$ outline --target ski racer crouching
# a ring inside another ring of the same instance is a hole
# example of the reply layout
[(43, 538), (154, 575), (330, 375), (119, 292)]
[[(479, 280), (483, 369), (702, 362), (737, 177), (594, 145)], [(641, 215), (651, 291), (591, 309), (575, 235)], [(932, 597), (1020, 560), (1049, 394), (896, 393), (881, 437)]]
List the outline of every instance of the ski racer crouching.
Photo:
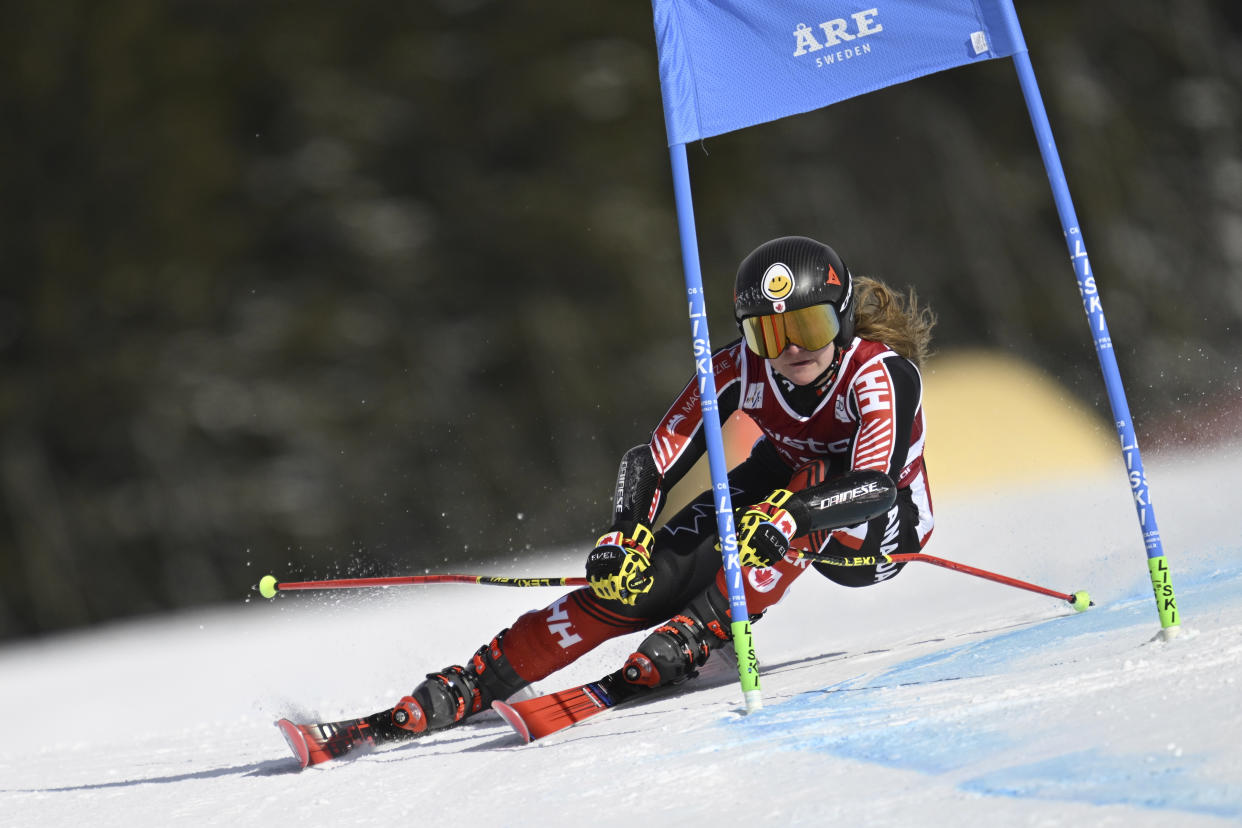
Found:
[[(833, 248), (805, 237), (784, 237), (762, 244), (742, 261), (736, 278), (735, 315), (744, 337), (712, 354), (721, 420), (740, 409), (763, 431), (746, 460), (728, 474), (733, 504), (754, 504), (739, 508), (738, 539), (749, 608), (754, 618), (776, 603), (809, 565), (790, 546), (838, 556), (869, 556), (920, 551), (933, 529), (932, 505), (923, 458), (924, 426), (920, 364), (927, 354), (934, 317), (912, 294), (900, 296), (879, 281), (853, 276)], [(730, 620), (711, 491), (704, 492), (653, 532), (667, 494), (705, 451), (697, 381), (691, 380), (656, 427), (649, 443), (631, 449), (622, 459), (615, 492), (613, 521), (586, 559), (588, 585), (518, 619), (462, 664), (431, 674), (393, 708), (365, 720), (384, 741), (451, 727), (569, 664), (608, 639), (659, 625), (626, 661), (625, 680), (652, 687), (686, 679), (729, 639)], [(806, 531), (784, 507), (797, 494), (854, 469), (885, 472), (898, 486), (895, 506), (866, 523), (833, 531)], [(897, 575), (903, 563), (848, 567), (810, 563), (828, 579), (853, 588), (879, 583)]]

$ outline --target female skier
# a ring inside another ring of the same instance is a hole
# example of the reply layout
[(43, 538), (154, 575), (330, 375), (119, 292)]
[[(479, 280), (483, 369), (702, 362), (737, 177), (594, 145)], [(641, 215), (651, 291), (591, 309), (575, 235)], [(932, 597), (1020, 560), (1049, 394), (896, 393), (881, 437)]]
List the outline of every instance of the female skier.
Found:
[[(849, 588), (871, 585), (895, 576), (904, 564), (846, 567), (805, 561), (798, 548), (838, 556), (871, 556), (920, 551), (933, 529), (933, 513), (923, 456), (924, 434), (920, 364), (927, 354), (934, 317), (913, 295), (901, 297), (879, 281), (853, 276), (833, 248), (805, 237), (783, 237), (762, 244), (744, 259), (737, 273), (734, 312), (743, 337), (712, 354), (721, 420), (735, 411), (745, 411), (763, 432), (746, 459), (728, 474), (733, 504), (741, 504), (737, 537), (752, 619), (774, 605), (808, 567)], [(406, 738), (453, 726), (565, 666), (610, 638), (659, 625), (626, 661), (625, 680), (652, 687), (685, 679), (731, 636), (712, 492), (704, 492), (654, 532), (666, 495), (706, 450), (697, 381), (691, 380), (656, 426), (649, 443), (631, 449), (622, 460), (615, 491), (613, 521), (586, 559), (588, 585), (521, 617), (478, 650), (468, 662), (431, 674), (393, 708), (358, 721), (378, 742)], [(870, 521), (835, 531), (806, 531), (784, 507), (794, 494), (856, 469), (885, 472), (898, 487), (895, 506)], [(340, 754), (322, 741), (315, 762)]]

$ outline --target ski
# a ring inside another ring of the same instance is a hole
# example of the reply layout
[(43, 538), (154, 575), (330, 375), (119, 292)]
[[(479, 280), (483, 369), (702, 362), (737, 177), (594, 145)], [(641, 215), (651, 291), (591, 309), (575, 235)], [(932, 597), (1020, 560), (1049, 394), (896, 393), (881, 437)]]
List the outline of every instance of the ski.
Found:
[(287, 742), (290, 749), (302, 768), (341, 758), (361, 749), (369, 749), (381, 744), (395, 743), (415, 738), (418, 734), (391, 725), (392, 711), (386, 710), (364, 718), (327, 723), (298, 724), (284, 717), (275, 723)]
[(625, 681), (621, 669), (596, 681), (553, 693), (510, 703), (494, 701), (492, 707), (517, 733), (527, 743), (559, 731), (611, 708), (650, 694), (653, 689)]

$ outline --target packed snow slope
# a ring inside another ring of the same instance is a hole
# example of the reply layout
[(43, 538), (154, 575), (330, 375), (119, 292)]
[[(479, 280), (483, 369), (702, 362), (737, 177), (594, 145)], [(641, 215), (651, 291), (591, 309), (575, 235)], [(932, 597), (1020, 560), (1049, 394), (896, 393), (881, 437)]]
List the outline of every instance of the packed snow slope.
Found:
[[(1242, 450), (1148, 460), (1148, 473), (1184, 621), (1180, 638), (1153, 642), (1159, 626), (1126, 477), (1120, 468), (1001, 492), (958, 492), (939, 500), (937, 533), (927, 551), (1064, 591), (1089, 589), (1098, 606), (1080, 615), (1058, 601), (919, 563), (874, 589), (846, 590), (809, 572), (756, 629), (765, 707), (746, 716), (731, 665), (713, 662), (684, 691), (607, 713), (527, 747), (493, 714), (437, 736), (299, 772), (272, 721), (281, 716), (335, 720), (388, 707), (430, 670), (460, 661), (522, 611), (554, 601), (560, 591), (451, 586), (255, 597), (228, 608), (117, 626), (0, 649), (0, 826), (147, 826), (440, 825), (517, 826), (642, 824), (941, 826), (1053, 825), (1204, 826), (1242, 824), (1242, 563), (1236, 471)], [(594, 678), (617, 667), (639, 640), (633, 636), (610, 643), (539, 687), (545, 692)], [(577, 575), (583, 554), (577, 549), (509, 565), (509, 573)]]

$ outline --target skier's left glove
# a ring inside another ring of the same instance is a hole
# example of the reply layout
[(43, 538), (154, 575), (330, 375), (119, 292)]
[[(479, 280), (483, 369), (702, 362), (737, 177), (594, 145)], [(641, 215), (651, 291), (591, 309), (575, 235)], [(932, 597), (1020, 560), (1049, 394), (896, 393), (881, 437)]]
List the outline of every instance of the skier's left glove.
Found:
[(639, 522), (629, 534), (619, 531), (613, 531), (601, 536), (586, 561), (586, 573), (590, 587), (597, 597), (604, 600), (615, 600), (630, 606), (634, 605), (638, 597), (651, 589), (653, 579), (650, 571), (650, 549), (654, 539), (651, 530)]
[(777, 489), (763, 501), (750, 507), (742, 516), (739, 522), (737, 535), (741, 565), (759, 568), (769, 567), (784, 557), (788, 550), (792, 539), (798, 532), (796, 522), (784, 506), (794, 494), (789, 490)]

